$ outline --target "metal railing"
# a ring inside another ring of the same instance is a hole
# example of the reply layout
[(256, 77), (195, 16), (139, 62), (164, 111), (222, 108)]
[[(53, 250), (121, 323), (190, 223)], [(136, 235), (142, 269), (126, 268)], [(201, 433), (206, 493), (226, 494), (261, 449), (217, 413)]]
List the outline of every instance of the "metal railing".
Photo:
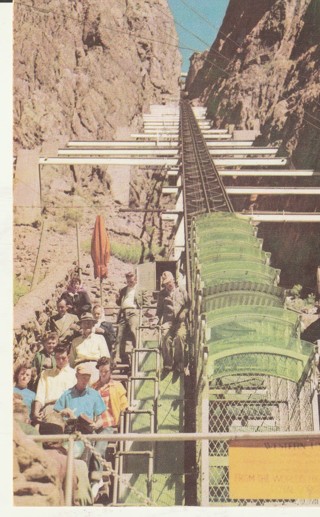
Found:
[[(258, 445), (267, 442), (269, 447), (275, 446), (281, 442), (285, 442), (289, 440), (307, 439), (311, 442), (320, 440), (320, 432), (300, 432), (254, 433), (183, 433), (165, 433), (161, 434), (153, 433), (140, 433), (112, 434), (112, 441), (121, 442), (148, 442), (152, 443), (159, 442), (192, 442), (196, 441), (201, 442), (224, 442), (250, 440)], [(68, 442), (67, 462), (65, 488), (65, 502), (66, 506), (72, 506), (73, 494), (73, 486), (72, 482), (74, 467), (73, 461), (74, 457), (74, 442), (80, 440), (87, 442), (110, 441), (110, 436), (96, 434), (84, 435), (78, 433), (69, 435), (64, 434), (54, 435), (31, 435), (28, 437), (37, 443), (54, 442)], [(152, 468), (148, 462), (148, 504), (154, 504), (149, 498), (151, 495)], [(114, 475), (118, 476), (117, 472), (113, 471)]]

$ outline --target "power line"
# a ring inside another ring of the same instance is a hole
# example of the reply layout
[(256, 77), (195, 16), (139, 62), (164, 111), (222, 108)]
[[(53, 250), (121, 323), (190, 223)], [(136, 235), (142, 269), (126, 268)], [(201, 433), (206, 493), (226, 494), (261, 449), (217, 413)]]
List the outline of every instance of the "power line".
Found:
[(312, 115), (307, 111), (305, 111), (306, 116), (307, 115), (318, 122), (320, 122), (320, 119), (315, 117)]
[(182, 3), (198, 16), (200, 18), (204, 21), (211, 27), (217, 30), (219, 35), (220, 32), (225, 38), (233, 43), (238, 48), (240, 48), (238, 44), (231, 38), (220, 29), (220, 28), (213, 24), (204, 16), (198, 11), (194, 8), (188, 3), (184, 0), (178, 0)]
[(304, 121), (315, 128), (319, 130), (320, 130), (320, 127), (314, 124), (307, 120), (308, 119), (303, 118)]
[[(210, 44), (198, 36), (192, 31), (191, 31), (179, 22), (176, 20), (175, 19), (175, 24), (179, 26), (184, 30), (190, 34), (201, 42), (207, 46), (205, 47), (210, 47), (213, 45), (211, 44)], [(212, 49), (212, 51), (221, 57), (229, 62), (232, 60), (230, 59), (225, 56), (218, 51), (217, 51), (214, 49)], [(156, 5), (155, 4), (156, 9), (157, 9), (164, 15), (168, 17), (170, 17)]]
[[(101, 24), (106, 30), (128, 35), (134, 38), (146, 41), (152, 41), (150, 42), (160, 43), (164, 45), (171, 46), (178, 49), (184, 50), (188, 50), (194, 52), (199, 52), (199, 50), (191, 47), (183, 46), (163, 41), (148, 37), (141, 36), (141, 34), (136, 34), (130, 31), (126, 31)], [(22, 2), (16, 2), (16, 5), (24, 6), (37, 12), (48, 15), (53, 13), (53, 11), (49, 10), (40, 9), (29, 4), (26, 4)], [(220, 67), (215, 63), (206, 58), (203, 59), (219, 70), (227, 75), (232, 76), (226, 70)], [(80, 20), (77, 18), (61, 13), (61, 16), (75, 21), (79, 24), (81, 20), (83, 23), (84, 19)], [(55, 15), (58, 13), (54, 13)], [(164, 34), (168, 35), (167, 33)]]
[[(184, 50), (190, 50), (195, 51), (195, 49), (187, 47), (181, 47), (176, 44), (166, 42), (149, 37), (145, 37), (138, 33), (138, 35), (131, 31), (127, 31), (116, 28), (111, 27), (104, 24), (100, 24), (107, 30), (128, 35), (131, 37), (137, 38), (143, 40), (159, 43), (177, 48), (181, 48)], [(40, 9), (34, 6), (18, 1), (20, 2), (16, 2), (16, 5), (26, 7), (37, 12), (48, 15), (51, 14), (59, 15), (65, 18), (73, 20), (79, 24), (85, 22), (85, 18), (76, 18), (72, 16), (68, 15), (64, 13), (57, 13), (51, 10)], [(167, 33), (163, 33), (171, 37), (173, 36)]]
[[(104, 24), (100, 24), (107, 30), (128, 35), (131, 37), (142, 40), (147, 41), (158, 43), (176, 48), (183, 50), (189, 50), (195, 52), (199, 52), (198, 50), (190, 47), (175, 44), (166, 42), (152, 38), (138, 35), (131, 31), (126, 31), (107, 26)], [(20, 1), (15, 3), (18, 6), (23, 6), (40, 13), (46, 15), (53, 14), (58, 15), (54, 11), (36, 7), (26, 3)], [(204, 61), (210, 64), (221, 72), (225, 74), (230, 77), (233, 75), (225, 69), (218, 66), (216, 63), (205, 57)], [(59, 14), (64, 17), (72, 20), (78, 23), (86, 21), (83, 18), (81, 19), (68, 15), (64, 13)], [(180, 24), (181, 23), (175, 22), (185, 30), (207, 45), (207, 46), (211, 46), (209, 44), (190, 31)], [(171, 20), (171, 17), (166, 13), (157, 7), (159, 11)], [(218, 55), (231, 62), (231, 60), (227, 58), (220, 53), (215, 51)], [(307, 120), (305, 118), (305, 122), (309, 124), (318, 129), (318, 126), (316, 126)], [(284, 96), (280, 96), (277, 100), (286, 100)], [(173, 37), (167, 33), (163, 33), (170, 37)], [(263, 84), (259, 82), (260, 85)]]

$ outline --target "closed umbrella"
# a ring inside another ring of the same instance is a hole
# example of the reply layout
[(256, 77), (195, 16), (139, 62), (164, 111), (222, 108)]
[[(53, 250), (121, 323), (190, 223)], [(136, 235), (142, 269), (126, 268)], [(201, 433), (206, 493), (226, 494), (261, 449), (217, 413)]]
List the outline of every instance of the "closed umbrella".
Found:
[(99, 215), (96, 218), (92, 239), (91, 244), (91, 256), (93, 261), (94, 269), (94, 278), (100, 278), (100, 287), (101, 305), (102, 303), (102, 284), (103, 278), (107, 278), (108, 272), (108, 264), (110, 257), (110, 243), (107, 231), (106, 230), (103, 216)]

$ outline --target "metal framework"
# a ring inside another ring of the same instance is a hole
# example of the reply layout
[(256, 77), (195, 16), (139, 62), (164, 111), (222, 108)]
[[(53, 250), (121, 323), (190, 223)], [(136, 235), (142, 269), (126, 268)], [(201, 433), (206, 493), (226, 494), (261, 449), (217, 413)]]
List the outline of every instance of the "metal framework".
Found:
[[(269, 256), (263, 256), (261, 245), (255, 235), (255, 230), (249, 223), (230, 214), (214, 214), (194, 219), (191, 230), (192, 283), (196, 293), (194, 304), (194, 337), (198, 344), (196, 360), (197, 432), (238, 433), (272, 433), (307, 431), (311, 433), (319, 428), (316, 382), (313, 366), (314, 348), (312, 344), (300, 341), (297, 316), (283, 309), (283, 296), (280, 288), (270, 285), (271, 281), (257, 275), (263, 261), (267, 269)], [(229, 455), (227, 443), (223, 440), (197, 446), (199, 463), (198, 493), (198, 504), (220, 506), (247, 505), (285, 505), (318, 504), (319, 500), (273, 500), (229, 499)], [(226, 275), (221, 284), (221, 274), (213, 278), (211, 272), (221, 262), (225, 267)], [(248, 269), (245, 265), (249, 258), (251, 264)], [(244, 269), (238, 267), (240, 261)], [(236, 267), (234, 274), (233, 263)]]

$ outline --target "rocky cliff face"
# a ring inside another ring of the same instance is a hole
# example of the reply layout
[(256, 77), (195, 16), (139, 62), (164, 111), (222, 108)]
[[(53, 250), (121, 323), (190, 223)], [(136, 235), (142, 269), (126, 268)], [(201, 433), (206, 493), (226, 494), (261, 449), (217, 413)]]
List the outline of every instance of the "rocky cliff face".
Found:
[[(218, 127), (230, 123), (235, 124), (239, 128), (253, 129), (253, 121), (258, 115), (261, 125), (261, 134), (260, 143), (269, 143), (281, 145), (281, 151), (291, 155), (295, 166), (320, 169), (320, 152), (319, 145), (315, 145), (319, 140), (320, 114), (319, 96), (320, 62), (320, 5), (318, 0), (268, 0), (260, 2), (253, 0), (231, 0), (219, 33), (207, 56), (204, 56), (202, 68), (195, 74), (191, 71), (186, 85), (191, 98), (197, 98), (208, 107), (209, 115)], [(199, 69), (199, 54), (194, 59)]]
[[(218, 128), (232, 123), (239, 129), (254, 129), (254, 119), (259, 118), (261, 134), (256, 141), (257, 145), (277, 145), (280, 149), (279, 153), (290, 157), (295, 167), (320, 170), (320, 92), (319, 87), (320, 71), (320, 2), (316, 0), (266, 0), (262, 1), (250, 0), (230, 0), (223, 23), (215, 41), (207, 54), (193, 56), (186, 87), (193, 102), (207, 106), (209, 116)], [(270, 225), (261, 225), (260, 233), (272, 253), (276, 266), (282, 269), (282, 280), (286, 285), (298, 282), (313, 288), (315, 277), (314, 271), (318, 264), (317, 251), (320, 246), (315, 227), (307, 225), (274, 225), (272, 233)], [(275, 210), (281, 207), (287, 210), (306, 211), (319, 210), (319, 202), (315, 196), (302, 199), (298, 197), (279, 198), (258, 196), (254, 200), (248, 196), (234, 200), (236, 210), (247, 209), (253, 203), (258, 210)], [(305, 185), (307, 183), (278, 179), (273, 185)], [(316, 178), (312, 182), (307, 184), (320, 184)], [(264, 179), (257, 181), (262, 185), (266, 183)], [(250, 179), (250, 184), (254, 184), (254, 180)], [(307, 233), (310, 239), (306, 243)]]
[(178, 79), (180, 71), (180, 57), (176, 48), (172, 44), (175, 28), (166, 0), (109, 0), (105, 2), (98, 0), (48, 0), (44, 2), (29, 0), (28, 5), (15, 2), (14, 23), (14, 132), (15, 148), (32, 148), (53, 140), (84, 139), (109, 139), (120, 126), (134, 128), (139, 122), (139, 116), (152, 103), (158, 103), (178, 94)]
[[(36, 176), (39, 147), (44, 154), (56, 152), (54, 143), (64, 144), (70, 139), (99, 140), (126, 137), (141, 125), (141, 114), (149, 109), (149, 104), (167, 102), (179, 96), (178, 82), (181, 59), (174, 42), (176, 35), (172, 16), (166, 0), (92, 0), (31, 0), (27, 3), (15, 2), (14, 10), (14, 130), (15, 152), (31, 148), (36, 154), (35, 166)], [(44, 208), (41, 215), (42, 222), (46, 222), (44, 255), (41, 266), (40, 281), (55, 272), (69, 269), (74, 259), (74, 220), (78, 221), (84, 244), (91, 237), (92, 227), (98, 211), (103, 210), (107, 216), (107, 227), (115, 232), (116, 244), (134, 247), (138, 240), (138, 259), (141, 239), (141, 249), (152, 244), (150, 235), (144, 238), (146, 225), (141, 214), (119, 214), (119, 200), (115, 198), (106, 168), (94, 167), (75, 167), (46, 168), (43, 178), (42, 192)], [(31, 203), (25, 202), (27, 206), (22, 216), (16, 219), (14, 257), (15, 271), (19, 294), (29, 292), (40, 239), (40, 220), (33, 219), (32, 228), (28, 213)], [(138, 183), (134, 172), (131, 186), (141, 203), (148, 202), (154, 184), (145, 179), (148, 173), (151, 179), (153, 171), (145, 171)], [(15, 205), (27, 198), (26, 162), (30, 165), (30, 152), (26, 152), (22, 160), (21, 177), (14, 180), (23, 190), (18, 200), (15, 194)], [(160, 241), (157, 248), (161, 249), (165, 238), (160, 227)], [(52, 287), (65, 276), (61, 274), (52, 281)], [(121, 189), (125, 190), (123, 183), (121, 172), (118, 176)], [(36, 182), (31, 182), (31, 192), (36, 191)], [(23, 308), (20, 316), (29, 318)]]

